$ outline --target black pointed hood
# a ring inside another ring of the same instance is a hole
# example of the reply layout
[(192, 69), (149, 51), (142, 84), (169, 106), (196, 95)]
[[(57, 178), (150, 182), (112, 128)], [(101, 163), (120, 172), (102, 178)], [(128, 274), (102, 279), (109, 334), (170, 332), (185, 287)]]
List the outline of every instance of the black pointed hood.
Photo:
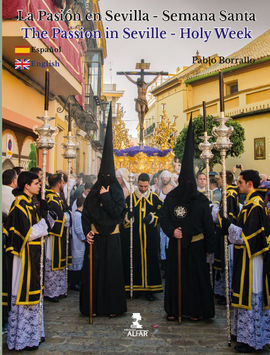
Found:
[(187, 202), (192, 200), (197, 193), (197, 186), (195, 177), (194, 172), (194, 141), (192, 123), (192, 114), (191, 114), (187, 133), (184, 151), (182, 162), (181, 169), (178, 180), (179, 184), (177, 188), (176, 188), (180, 199), (183, 203), (187, 203)]
[(189, 123), (186, 139), (184, 150), (184, 152), (181, 165), (181, 170), (178, 179), (179, 183), (187, 178), (189, 178), (193, 177), (195, 181), (194, 168), (194, 139), (193, 135), (192, 118), (192, 114), (191, 112)]
[(114, 157), (113, 154), (113, 144), (112, 123), (112, 109), (111, 104), (110, 102), (110, 106), (108, 118), (106, 133), (104, 142), (102, 158), (99, 172), (99, 176), (104, 175), (116, 176), (115, 175)]

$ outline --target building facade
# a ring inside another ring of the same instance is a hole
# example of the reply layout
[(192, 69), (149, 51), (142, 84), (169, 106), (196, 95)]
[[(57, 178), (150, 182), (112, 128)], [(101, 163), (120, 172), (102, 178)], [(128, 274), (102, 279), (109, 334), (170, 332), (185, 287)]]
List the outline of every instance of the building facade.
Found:
[[(40, 30), (46, 30), (50, 33), (52, 27), (73, 31), (80, 26), (84, 26), (85, 30), (98, 30), (103, 33), (103, 26), (101, 21), (85, 21), (85, 11), (99, 13), (98, 0), (68, 1), (59, 1), (49, 0), (45, 3), (41, 0), (30, 0), (23, 5), (17, 0), (12, 3), (4, 0), (3, 5), (3, 129), (2, 152), (2, 169), (14, 166), (22, 166), (27, 170), (29, 162), (29, 154), (37, 137), (34, 131), (34, 126), (41, 126), (42, 122), (38, 117), (44, 115), (44, 86), (45, 70), (49, 68), (50, 78), (49, 116), (55, 118), (49, 122), (57, 128), (57, 133), (54, 137), (55, 144), (53, 149), (49, 151), (47, 167), (47, 171), (66, 170), (67, 163), (63, 156), (63, 145), (67, 131), (68, 102), (71, 104), (72, 134), (78, 143), (76, 158), (72, 163), (73, 172), (88, 174), (97, 173), (99, 160), (103, 143), (100, 130), (104, 129), (99, 123), (103, 117), (101, 113), (103, 70), (104, 59), (107, 55), (105, 37), (79, 40), (63, 38), (54, 39), (26, 38), (21, 30), (22, 27), (33, 26)], [(22, 9), (23, 18), (29, 11), (36, 16), (38, 10), (45, 10), (54, 13), (61, 11), (81, 14), (80, 21), (37, 21), (35, 16), (33, 20), (17, 21), (17, 8)], [(20, 60), (30, 60), (30, 68), (22, 70), (14, 68), (15, 59)], [(42, 166), (42, 153), (37, 150), (37, 165)], [(18, 48), (28, 48), (30, 53), (19, 55)]]
[[(186, 126), (191, 112), (194, 119), (202, 113), (202, 102), (206, 100), (206, 114), (215, 116), (219, 115), (219, 90), (218, 73), (221, 69), (224, 73), (225, 97), (225, 115), (239, 122), (245, 130), (244, 152), (240, 157), (227, 159), (227, 165), (230, 170), (235, 164), (241, 164), (246, 168), (255, 169), (270, 176), (270, 79), (270, 29), (244, 47), (228, 56), (227, 63), (219, 63), (219, 56), (215, 54), (209, 57), (217, 64), (194, 64), (177, 72), (174, 76), (152, 90), (155, 100), (153, 107), (147, 114), (147, 118), (151, 114), (158, 123), (163, 104), (166, 105), (167, 116), (172, 119), (176, 115), (176, 127), (179, 133)], [(148, 136), (146, 132), (146, 139), (151, 145), (151, 135), (155, 134), (154, 128)], [(243, 63), (237, 64), (233, 58), (242, 58)], [(145, 131), (151, 130), (151, 125), (147, 125)], [(215, 170), (219, 171), (221, 166), (216, 166)]]
[[(270, 69), (270, 29), (257, 38), (244, 47), (228, 56), (228, 62), (234, 58), (242, 58), (244, 63), (240, 64), (228, 63), (214, 65), (196, 75), (189, 77), (185, 82), (188, 90), (187, 97), (187, 103), (184, 107), (184, 114), (188, 117), (191, 111), (195, 117), (202, 113), (202, 100), (206, 101), (206, 115), (218, 116), (219, 112), (219, 92), (218, 73), (221, 69), (224, 73), (225, 115), (240, 123), (245, 131), (244, 153), (240, 157), (227, 159), (227, 166), (230, 170), (235, 164), (242, 164), (245, 169), (255, 169), (270, 176)], [(250, 63), (250, 59), (254, 59), (254, 63)]]

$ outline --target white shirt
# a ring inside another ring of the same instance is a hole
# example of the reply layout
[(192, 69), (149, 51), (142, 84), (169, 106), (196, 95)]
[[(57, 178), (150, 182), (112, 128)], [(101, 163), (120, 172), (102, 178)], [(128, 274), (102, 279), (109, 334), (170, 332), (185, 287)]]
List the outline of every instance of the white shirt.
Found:
[(13, 201), (15, 200), (15, 196), (12, 193), (13, 188), (10, 186), (6, 185), (2, 185), (2, 212), (6, 213), (8, 216), (9, 211)]

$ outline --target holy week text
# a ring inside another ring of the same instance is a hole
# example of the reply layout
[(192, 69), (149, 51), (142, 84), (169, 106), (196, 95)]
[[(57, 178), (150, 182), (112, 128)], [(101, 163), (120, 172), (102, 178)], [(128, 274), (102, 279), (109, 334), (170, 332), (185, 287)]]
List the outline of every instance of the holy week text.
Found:
[(128, 39), (132, 40), (143, 39), (161, 39), (172, 38), (196, 40), (200, 40), (204, 42), (208, 42), (208, 40), (216, 38), (221, 40), (224, 39), (238, 40), (245, 39), (252, 39), (252, 30), (249, 30), (248, 27), (244, 27), (240, 30), (233, 30), (229, 27), (216, 27), (213, 29), (204, 29), (202, 26), (197, 29), (193, 29), (189, 27), (180, 27), (176, 32), (162, 30), (158, 27), (148, 27), (144, 30), (135, 30), (128, 27), (123, 28), (122, 31), (105, 28), (104, 34), (98, 30), (84, 30), (83, 26), (79, 29), (71, 30), (64, 30), (58, 27), (52, 27), (50, 33), (45, 30), (39, 30), (35, 27), (22, 27), (21, 30), (24, 38), (39, 38), (44, 39), (48, 38), (55, 39), (59, 38), (66, 39), (78, 39), (101, 38), (103, 37), (107, 39)]

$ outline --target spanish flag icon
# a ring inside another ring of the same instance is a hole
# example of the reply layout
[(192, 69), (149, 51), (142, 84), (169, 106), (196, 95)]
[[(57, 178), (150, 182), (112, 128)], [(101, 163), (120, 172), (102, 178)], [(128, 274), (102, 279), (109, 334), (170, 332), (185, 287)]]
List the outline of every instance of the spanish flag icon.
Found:
[(15, 49), (15, 54), (17, 55), (21, 55), (26, 56), (30, 55), (30, 47), (28, 46), (16, 46)]

